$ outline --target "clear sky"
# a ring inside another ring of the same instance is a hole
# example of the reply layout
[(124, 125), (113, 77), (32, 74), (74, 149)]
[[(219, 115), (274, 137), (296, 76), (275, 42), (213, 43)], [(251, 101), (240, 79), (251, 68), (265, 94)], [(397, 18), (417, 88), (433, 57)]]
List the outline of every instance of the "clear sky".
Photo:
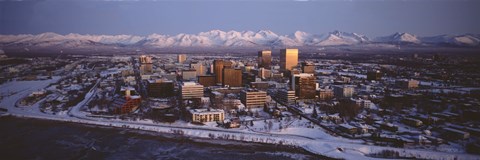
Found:
[(36, 34), (46, 32), (55, 32), (61, 34), (75, 33), (86, 34), (121, 34), (146, 35), (154, 33), (174, 35), (180, 33), (195, 33), (217, 29), (226, 31), (231, 30), (243, 31), (247, 30), (256, 31), (264, 29), (273, 31), (283, 35), (292, 33), (298, 30), (317, 34), (330, 32), (336, 30), (360, 33), (369, 36), (380, 36), (389, 35), (395, 32), (407, 32), (423, 36), (446, 34), (480, 33), (480, 0), (353, 0), (345, 1), (341, 0), (299, 1), (287, 1), (283, 0), (275, 1), (224, 1), (187, 0), (175, 1), (98, 1), (63, 0), (12, 1), (0, 0), (0, 34)]

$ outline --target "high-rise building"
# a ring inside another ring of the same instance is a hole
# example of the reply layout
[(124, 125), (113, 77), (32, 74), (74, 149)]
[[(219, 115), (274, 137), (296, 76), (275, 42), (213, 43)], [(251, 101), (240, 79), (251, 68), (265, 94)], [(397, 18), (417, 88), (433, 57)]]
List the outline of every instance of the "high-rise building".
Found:
[(141, 64), (139, 68), (140, 68), (140, 74), (143, 75), (148, 74), (152, 74), (153, 72), (153, 64), (149, 63), (143, 63), (145, 64)]
[(163, 98), (170, 97), (174, 96), (174, 85), (173, 81), (168, 80), (164, 79), (160, 79), (156, 80), (148, 80), (147, 89), (147, 93), (149, 97)]
[(224, 60), (223, 63), (224, 68), (232, 68), (233, 66), (233, 62), (229, 60)]
[(197, 76), (201, 76), (206, 75), (207, 71), (207, 69), (203, 63), (195, 62), (190, 64), (190, 68), (195, 69), (196, 71)]
[(248, 72), (243, 72), (242, 75), (242, 82), (244, 86), (246, 85), (250, 85), (253, 81), (254, 83), (256, 78), (255, 74)]
[(261, 91), (252, 89), (246, 89), (248, 90), (243, 90), (240, 94), (240, 99), (243, 104), (249, 109), (254, 108), (258, 108), (263, 107), (266, 101), (266, 98), (267, 94), (265, 91)]
[(295, 67), (298, 65), (298, 49), (281, 49), (280, 52), (280, 69), (282, 70), (286, 70), (290, 71)]
[(139, 60), (141, 64), (139, 68), (140, 69), (140, 73), (141, 75), (148, 74), (152, 74), (153, 72), (152, 58), (151, 56), (141, 55), (139, 58)]
[(151, 64), (152, 62), (152, 57), (151, 56), (141, 55), (139, 59), (141, 64)]
[(373, 80), (377, 81), (381, 80), (382, 76), (381, 72), (378, 70), (374, 71), (371, 71), (367, 72), (367, 80)]
[(291, 80), (292, 86), (292, 90), (296, 91), (295, 92), (295, 94), (298, 98), (299, 99), (314, 99), (316, 95), (316, 78), (313, 74), (305, 73), (299, 73), (301, 74), (296, 74), (292, 76), (292, 82)]
[(214, 86), (216, 85), (215, 76), (211, 75), (205, 75), (203, 76), (198, 76), (198, 83), (204, 86), (205, 87)]
[(177, 57), (177, 62), (180, 63), (184, 63), (185, 62), (187, 58), (186, 54), (178, 54)]
[(315, 73), (315, 65), (313, 63), (309, 62), (304, 62), (300, 63), (302, 64), (301, 70), (302, 68), (302, 73), (313, 73), (311, 74)]
[(231, 61), (226, 61), (217, 59), (213, 61), (213, 65), (214, 69), (213, 70), (216, 77), (216, 83), (219, 84), (223, 84), (224, 75), (223, 70), (225, 68), (232, 68), (233, 64)]
[(271, 51), (269, 50), (262, 50), (264, 51), (259, 51), (258, 54), (258, 64), (259, 68), (263, 67), (264, 68), (270, 69), (272, 56), (271, 55)]
[(195, 69), (185, 69), (187, 70), (182, 70), (182, 79), (185, 81), (193, 81), (197, 79), (197, 74), (195, 73), (197, 73)]
[(218, 83), (222, 84), (223, 77), (222, 74), (223, 76), (223, 71), (224, 65), (223, 60), (214, 60), (213, 63), (213, 68), (215, 69), (213, 69), (216, 79), (216, 83)]
[(204, 96), (204, 92), (203, 88), (204, 86), (194, 82), (183, 82), (183, 83), (180, 87), (181, 92), (181, 96), (183, 100), (188, 99), (198, 99)]
[(337, 85), (333, 87), (334, 89), (334, 93), (335, 97), (340, 98), (351, 98), (353, 96), (354, 90), (354, 86), (348, 85)]
[(222, 85), (232, 87), (241, 87), (242, 85), (242, 70), (240, 69), (228, 68), (224, 67), (223, 72), (223, 76)]

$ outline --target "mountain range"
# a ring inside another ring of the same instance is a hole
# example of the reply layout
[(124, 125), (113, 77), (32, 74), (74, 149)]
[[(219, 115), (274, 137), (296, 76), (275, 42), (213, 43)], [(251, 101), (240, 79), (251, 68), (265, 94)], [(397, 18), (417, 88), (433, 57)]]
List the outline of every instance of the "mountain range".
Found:
[(280, 35), (268, 30), (261, 30), (256, 32), (250, 31), (230, 31), (212, 30), (207, 32), (201, 32), (197, 34), (183, 34), (171, 35), (153, 34), (145, 36), (125, 35), (90, 35), (72, 34), (62, 35), (50, 32), (34, 35), (29, 34), (13, 35), (0, 35), (0, 47), (18, 46), (27, 47), (49, 47), (78, 48), (102, 45), (127, 46), (162, 48), (173, 47), (266, 47), (291, 47), (314, 46), (341, 46), (371, 44), (419, 45), (428, 46), (444, 45), (466, 47), (480, 47), (480, 34), (450, 35), (443, 35), (427, 37), (421, 37), (408, 33), (395, 33), (391, 35), (381, 37), (371, 38), (361, 34), (335, 31), (324, 34), (314, 34), (298, 31), (289, 35)]

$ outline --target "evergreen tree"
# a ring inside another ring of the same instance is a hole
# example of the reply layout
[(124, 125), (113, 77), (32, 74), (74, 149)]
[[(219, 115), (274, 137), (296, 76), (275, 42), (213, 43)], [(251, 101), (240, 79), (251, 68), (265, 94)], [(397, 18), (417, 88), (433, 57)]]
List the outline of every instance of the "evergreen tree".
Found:
[(316, 108), (317, 107), (313, 107), (313, 111), (312, 116), (313, 118), (317, 118), (318, 116), (318, 114)]

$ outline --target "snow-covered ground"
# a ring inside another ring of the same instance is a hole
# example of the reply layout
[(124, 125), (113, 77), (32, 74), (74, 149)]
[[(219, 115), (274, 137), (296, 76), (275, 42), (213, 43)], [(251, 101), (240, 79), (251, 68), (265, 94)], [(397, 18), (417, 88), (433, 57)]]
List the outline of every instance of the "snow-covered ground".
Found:
[[(166, 123), (155, 123), (149, 120), (129, 121), (125, 121), (117, 119), (107, 119), (87, 117), (87, 113), (80, 110), (89, 101), (96, 91), (96, 85), (86, 94), (85, 99), (70, 109), (68, 113), (63, 113), (55, 115), (42, 113), (39, 109), (37, 103), (29, 107), (16, 107), (17, 101), (34, 91), (47, 87), (51, 83), (57, 82), (60, 77), (55, 77), (52, 79), (41, 81), (17, 81), (9, 82), (0, 86), (0, 93), (5, 96), (0, 103), (0, 107), (8, 109), (9, 114), (14, 116), (52, 120), (105, 126), (120, 127), (175, 134), (192, 137), (231, 140), (262, 143), (290, 145), (301, 147), (313, 153), (335, 158), (354, 159), (374, 159), (371, 157), (367, 157), (366, 154), (377, 153), (386, 150), (394, 151), (398, 152), (400, 156), (413, 157), (421, 159), (480, 159), (480, 156), (460, 153), (438, 152), (429, 150), (419, 149), (408, 149), (376, 146), (365, 144), (360, 141), (354, 141), (338, 137), (334, 137), (324, 132), (320, 127), (308, 124), (307, 121), (298, 119), (282, 120), (284, 125), (281, 130), (278, 123), (274, 123), (278, 126), (272, 125), (271, 129), (265, 129), (265, 125), (264, 121), (255, 121), (253, 126), (236, 129), (226, 129), (214, 127), (214, 124), (202, 126), (198, 126), (187, 123), (182, 123), (178, 122), (170, 124)], [(310, 125), (314, 127), (306, 127)]]

